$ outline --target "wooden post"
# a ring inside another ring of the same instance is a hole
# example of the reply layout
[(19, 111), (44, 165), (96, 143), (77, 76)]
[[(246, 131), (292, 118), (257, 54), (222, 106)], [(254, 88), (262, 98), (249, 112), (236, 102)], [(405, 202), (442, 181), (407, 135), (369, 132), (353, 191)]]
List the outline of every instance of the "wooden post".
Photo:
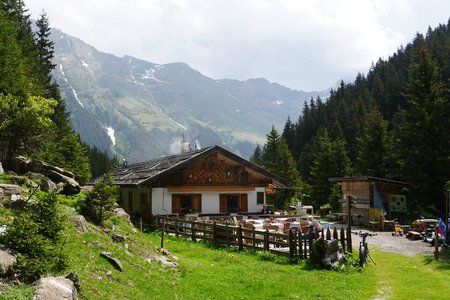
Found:
[(213, 225), (213, 243), (217, 245), (217, 241), (216, 230), (216, 223), (214, 220)]
[(295, 230), (298, 242), (298, 250), (299, 256), (302, 260), (303, 258), (303, 240), (301, 232), (302, 231), (297, 229)]
[(343, 251), (346, 252), (345, 236), (343, 227), (342, 226), (340, 233), (340, 240)]
[(141, 216), (139, 222), (140, 231), (142, 232), (143, 231), (143, 227), (142, 218)]
[(308, 244), (309, 248), (309, 255), (311, 258), (312, 251), (313, 239), (314, 239), (313, 235), (315, 234), (315, 230), (314, 230), (310, 228), (308, 232), (309, 232), (308, 236), (309, 236)]
[(161, 248), (164, 248), (164, 242), (165, 226), (165, 219), (162, 220), (162, 225), (161, 240)]
[(295, 240), (295, 234), (293, 229), (290, 229), (289, 232), (289, 238), (288, 236), (289, 244), (289, 251), (290, 261), (293, 262), (294, 262), (295, 258), (295, 251), (296, 247)]
[(264, 238), (264, 243), (263, 247), (264, 251), (269, 251), (269, 239), (268, 234), (269, 236), (269, 231), (267, 228), (266, 231), (265, 231), (263, 236)]
[(347, 249), (349, 253), (352, 253), (352, 244), (351, 235), (351, 231), (349, 228), (347, 231), (346, 242), (347, 240)]
[(307, 236), (302, 234), (302, 232), (299, 233), (303, 235), (302, 236), (304, 249), (303, 253), (304, 251), (304, 258), (306, 259), (308, 257), (308, 253), (307, 249), (308, 245), (307, 240)]
[(434, 257), (436, 260), (439, 259), (439, 247), (438, 230), (438, 226), (436, 226), (435, 230), (435, 234), (434, 247), (435, 245)]
[(347, 207), (348, 215), (348, 219), (347, 236), (347, 247), (349, 252), (352, 253), (352, 249), (351, 240), (349, 240), (349, 239), (351, 235), (351, 227), (352, 223), (351, 212), (351, 195), (347, 195), (347, 201), (348, 209)]
[(179, 231), (178, 226), (179, 222), (177, 221), (179, 220), (178, 213), (175, 220), (175, 236), (178, 237), (178, 233)]
[(331, 232), (329, 228), (328, 228), (326, 232), (326, 240), (331, 240)]
[(195, 221), (192, 221), (191, 226), (191, 239), (192, 241), (196, 241), (195, 229), (196, 223)]
[(243, 246), (242, 231), (242, 227), (243, 226), (239, 225), (237, 233), (238, 235), (238, 247), (239, 251), (242, 251), (243, 250)]
[(337, 241), (338, 237), (338, 233), (336, 227), (333, 229), (333, 239), (336, 239)]

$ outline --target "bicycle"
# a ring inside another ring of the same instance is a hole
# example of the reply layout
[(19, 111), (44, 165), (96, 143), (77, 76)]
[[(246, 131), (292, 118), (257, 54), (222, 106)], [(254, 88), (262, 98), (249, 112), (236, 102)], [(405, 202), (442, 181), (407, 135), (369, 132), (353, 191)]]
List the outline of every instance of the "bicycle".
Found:
[(376, 266), (376, 264), (373, 259), (370, 255), (368, 245), (365, 239), (369, 236), (375, 236), (378, 234), (374, 233), (366, 232), (358, 231), (360, 232), (353, 232), (354, 234), (359, 235), (362, 239), (359, 244), (359, 266), (363, 269), (366, 264), (369, 258)]

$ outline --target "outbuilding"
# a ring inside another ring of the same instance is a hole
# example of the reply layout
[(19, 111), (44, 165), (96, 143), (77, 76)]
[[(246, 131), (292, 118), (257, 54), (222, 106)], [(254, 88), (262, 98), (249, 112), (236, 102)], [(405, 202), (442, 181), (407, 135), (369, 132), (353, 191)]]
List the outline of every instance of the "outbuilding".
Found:
[(351, 215), (353, 224), (373, 225), (383, 229), (387, 223), (390, 225), (390, 220), (395, 218), (400, 219), (405, 216), (407, 209), (406, 188), (410, 186), (409, 183), (387, 179), (367, 176), (362, 176), (358, 177), (337, 177), (329, 178), (330, 181), (340, 185), (343, 201), (341, 214), (346, 218), (348, 214), (346, 197), (353, 197), (352, 204)]

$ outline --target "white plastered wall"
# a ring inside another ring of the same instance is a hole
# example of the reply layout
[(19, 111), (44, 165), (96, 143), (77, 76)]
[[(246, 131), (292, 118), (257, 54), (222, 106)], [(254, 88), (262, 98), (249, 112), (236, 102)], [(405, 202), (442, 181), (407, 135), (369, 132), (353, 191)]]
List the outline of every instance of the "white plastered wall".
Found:
[[(152, 212), (154, 215), (161, 214), (172, 214), (172, 193), (168, 192), (166, 188), (152, 188)], [(234, 194), (239, 194), (243, 192), (239, 191), (227, 191), (225, 192), (199, 192), (202, 196), (202, 214), (216, 214), (220, 212), (220, 205), (219, 196), (221, 193)], [(257, 204), (257, 192), (265, 192), (265, 188), (261, 187), (254, 190), (256, 191), (247, 192), (248, 196), (248, 213), (254, 213), (260, 212), (264, 204)]]

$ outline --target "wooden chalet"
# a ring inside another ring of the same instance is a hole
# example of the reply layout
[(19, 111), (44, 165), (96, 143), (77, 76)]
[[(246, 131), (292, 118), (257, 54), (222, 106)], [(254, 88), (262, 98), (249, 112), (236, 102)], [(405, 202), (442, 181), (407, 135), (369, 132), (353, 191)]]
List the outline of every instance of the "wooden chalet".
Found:
[(283, 179), (228, 151), (218, 146), (213, 146), (180, 154), (125, 166), (118, 169), (113, 173), (114, 181), (120, 188), (120, 198), (119, 203), (130, 215), (148, 218), (160, 214), (203, 214), (256, 213), (260, 212), (266, 203), (266, 194), (271, 192), (275, 189), (288, 187), (289, 183)]
[[(353, 224), (358, 224), (375, 225), (382, 229), (387, 219), (400, 218), (406, 213), (407, 209), (406, 194), (405, 196), (404, 188), (410, 185), (409, 183), (375, 177), (365, 176), (357, 177), (329, 178), (330, 181), (339, 185), (344, 199), (347, 194), (355, 197), (356, 201), (351, 211)], [(343, 200), (342, 213), (347, 219), (347, 202)]]

